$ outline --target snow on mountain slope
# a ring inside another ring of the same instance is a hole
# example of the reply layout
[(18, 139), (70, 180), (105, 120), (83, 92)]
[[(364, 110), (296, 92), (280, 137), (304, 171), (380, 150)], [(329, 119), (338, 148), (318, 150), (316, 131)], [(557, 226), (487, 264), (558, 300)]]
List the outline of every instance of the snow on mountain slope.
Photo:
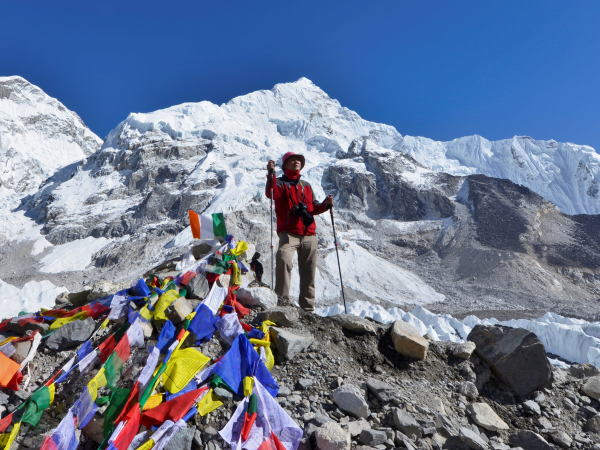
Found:
[(88, 129), (76, 113), (68, 110), (62, 103), (46, 94), (38, 87), (17, 76), (0, 78), (0, 212), (0, 235), (16, 235), (18, 231), (31, 227), (33, 223), (21, 214), (9, 213), (18, 206), (21, 199), (26, 195), (35, 193), (43, 181), (59, 169), (84, 158), (99, 149), (102, 140)]
[(446, 142), (438, 142), (427, 138), (404, 136), (401, 150), (433, 170), (457, 175), (484, 174), (491, 177), (509, 179), (516, 183), (527, 187), (553, 203), (562, 211), (568, 214), (600, 214), (600, 156), (589, 146), (551, 141), (539, 141), (525, 136), (497, 141), (489, 141), (477, 135), (460, 138)]

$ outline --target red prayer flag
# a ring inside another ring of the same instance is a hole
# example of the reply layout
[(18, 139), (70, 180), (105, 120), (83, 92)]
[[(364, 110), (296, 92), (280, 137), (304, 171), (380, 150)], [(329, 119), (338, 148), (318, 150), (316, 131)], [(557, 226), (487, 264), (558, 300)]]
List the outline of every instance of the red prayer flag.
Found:
[(119, 450), (128, 450), (129, 447), (138, 431), (140, 422), (140, 408), (139, 403), (136, 403), (133, 408), (130, 412), (126, 417), (128, 421), (123, 428), (113, 443), (114, 447), (115, 447)]
[(198, 214), (191, 210), (188, 210), (190, 222), (190, 226), (192, 231), (193, 238), (195, 239), (199, 239), (201, 238), (200, 227), (200, 219), (198, 215)]
[(115, 351), (120, 358), (123, 362), (124, 363), (129, 359), (130, 353), (130, 346), (128, 336), (125, 334), (121, 339), (118, 345), (116, 346)]
[(98, 346), (98, 349), (101, 351), (100, 358), (102, 365), (108, 358), (115, 348), (115, 341), (114, 334), (111, 334), (103, 343)]
[(1, 419), (0, 420), (0, 433), (3, 433), (8, 427), (12, 422), (12, 413)]
[(166, 420), (171, 420), (175, 422), (184, 417), (191, 407), (195, 404), (202, 393), (208, 389), (208, 385), (201, 388), (179, 396), (161, 404), (156, 407), (144, 412), (141, 417), (141, 424), (149, 428), (153, 426), (160, 426)]
[(116, 424), (122, 421), (127, 414), (132, 410), (134, 404), (138, 403), (139, 399), (139, 382), (136, 382), (134, 386), (130, 392), (125, 405), (122, 410), (122, 411), (114, 422)]

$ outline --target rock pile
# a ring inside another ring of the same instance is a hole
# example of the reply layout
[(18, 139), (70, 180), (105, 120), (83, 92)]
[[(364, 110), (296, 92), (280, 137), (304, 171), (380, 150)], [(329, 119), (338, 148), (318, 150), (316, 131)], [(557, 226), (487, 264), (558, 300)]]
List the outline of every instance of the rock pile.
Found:
[[(550, 366), (543, 347), (535, 335), (527, 331), (496, 326), (476, 326), (467, 343), (433, 342), (422, 336), (405, 322), (397, 322), (389, 326), (350, 316), (323, 318), (289, 306), (278, 306), (270, 290), (250, 284), (236, 298), (251, 309), (242, 321), (257, 328), (266, 320), (276, 323), (268, 329), (275, 360), (271, 373), (280, 388), (275, 400), (303, 431), (300, 449), (343, 450), (388, 450), (396, 448), (408, 450), (507, 450), (514, 448), (533, 450), (564, 448), (600, 450), (600, 376), (593, 366), (572, 366), (569, 371)], [(0, 389), (0, 420), (13, 412), (66, 364), (80, 344), (90, 339), (94, 348), (122, 326), (127, 318), (111, 321), (103, 328), (106, 315), (71, 322), (43, 339), (27, 371), (28, 380), (19, 391)], [(167, 445), (170, 449), (222, 450), (229, 447), (220, 434), (243, 398), (225, 386), (214, 387), (214, 394), (223, 405), (208, 414), (192, 416)], [(56, 385), (53, 404), (45, 410), (37, 427), (23, 425), (11, 449), (37, 449), (64, 417), (96, 372), (92, 370)], [(149, 356), (148, 348), (156, 345), (161, 326), (153, 322), (143, 330), (145, 341), (143, 346), (131, 349), (131, 355), (122, 368), (118, 388), (132, 389)], [(166, 316), (178, 327), (183, 326), (189, 313), (208, 295), (210, 283), (199, 273), (189, 283), (186, 297), (180, 297), (165, 310)], [(79, 448), (96, 449), (103, 440), (104, 420), (115, 412), (102, 405), (84, 429), (78, 430)], [(213, 338), (195, 348), (214, 362), (230, 349), (229, 340), (217, 332)], [(29, 334), (36, 325), (31, 322), (21, 325), (13, 320), (7, 330), (1, 332), (0, 340)], [(181, 276), (169, 263), (150, 272), (161, 279)], [(27, 340), (10, 358), (19, 364), (29, 355), (31, 343)], [(106, 387), (98, 392), (99, 399), (110, 394)], [(82, 305), (80, 296), (73, 296)]]

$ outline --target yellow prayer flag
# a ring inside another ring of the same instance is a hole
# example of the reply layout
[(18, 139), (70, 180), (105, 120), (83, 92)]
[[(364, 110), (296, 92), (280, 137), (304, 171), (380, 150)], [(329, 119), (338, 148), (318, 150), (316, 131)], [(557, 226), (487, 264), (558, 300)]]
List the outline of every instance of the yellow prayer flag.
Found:
[(179, 293), (175, 290), (169, 290), (162, 294), (155, 306), (154, 319), (157, 320), (168, 320), (165, 314), (165, 310), (176, 300), (180, 297)]
[(154, 442), (151, 438), (150, 439), (136, 449), (137, 450), (148, 450), (152, 449), (155, 443)]
[(232, 266), (232, 272), (231, 281), (233, 285), (241, 286), (242, 283), (241, 272), (236, 262), (233, 262), (231, 266)]
[(153, 408), (159, 405), (163, 402), (163, 398), (164, 398), (163, 394), (157, 394), (149, 397), (142, 410), (143, 411), (145, 411)]
[(103, 366), (98, 372), (96, 376), (89, 382), (87, 386), (93, 401), (95, 401), (97, 397), (97, 392), (99, 388), (106, 386), (107, 382), (105, 374), (105, 369)]
[(102, 322), (101, 327), (101, 329), (105, 329), (108, 325), (109, 323), (109, 319), (107, 318)]
[(3, 341), (1, 343), (0, 341), (0, 346), (1, 346), (13, 340), (18, 339), (18, 336), (12, 336), (14, 337), (9, 337)]
[(244, 396), (248, 396), (252, 394), (253, 386), (253, 378), (248, 376), (246, 376), (243, 380), (243, 384)]
[(55, 385), (53, 382), (48, 388), (50, 400), (50, 405), (52, 405), (54, 401), (55, 393)]
[(223, 405), (223, 402), (219, 400), (217, 396), (214, 393), (212, 388), (204, 396), (201, 400), (196, 407), (199, 415), (204, 416), (214, 410)]
[(14, 425), (12, 431), (9, 433), (5, 433), (0, 435), (0, 446), (5, 450), (9, 450), (12, 445), (19, 432), (21, 424), (21, 422), (18, 422), (18, 423)]
[(57, 319), (53, 322), (52, 323), (49, 328), (50, 330), (54, 330), (59, 328), (68, 323), (72, 322), (76, 320), (84, 320), (88, 317), (88, 312), (84, 311), (82, 311), (70, 317)]
[(187, 385), (194, 377), (210, 360), (210, 359), (197, 350), (190, 347), (173, 352), (171, 357), (168, 362), (167, 367), (161, 379), (164, 387), (171, 393), (177, 393)]
[(239, 241), (241, 242), (238, 242), (235, 248), (231, 250), (231, 253), (237, 256), (238, 256), (245, 252), (248, 248), (248, 246), (247, 242), (243, 241)]

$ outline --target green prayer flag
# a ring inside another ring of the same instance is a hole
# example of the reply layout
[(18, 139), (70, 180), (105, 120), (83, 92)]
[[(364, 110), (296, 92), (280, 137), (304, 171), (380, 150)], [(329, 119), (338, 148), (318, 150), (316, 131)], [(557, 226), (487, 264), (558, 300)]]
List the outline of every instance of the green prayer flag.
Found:
[(130, 391), (130, 389), (117, 389), (110, 395), (110, 401), (109, 405), (106, 410), (105, 414), (104, 423), (104, 439), (108, 435), (112, 434), (112, 429), (114, 429), (114, 422), (117, 418), (126, 404)]
[(214, 235), (215, 237), (219, 236), (225, 238), (227, 234), (224, 217), (222, 213), (214, 213), (210, 215), (212, 215), (213, 229)]
[(41, 418), (43, 411), (49, 407), (51, 403), (51, 395), (48, 386), (44, 385), (30, 396), (27, 402), (27, 406), (22, 418), (22, 422), (28, 423), (33, 426), (36, 426)]

